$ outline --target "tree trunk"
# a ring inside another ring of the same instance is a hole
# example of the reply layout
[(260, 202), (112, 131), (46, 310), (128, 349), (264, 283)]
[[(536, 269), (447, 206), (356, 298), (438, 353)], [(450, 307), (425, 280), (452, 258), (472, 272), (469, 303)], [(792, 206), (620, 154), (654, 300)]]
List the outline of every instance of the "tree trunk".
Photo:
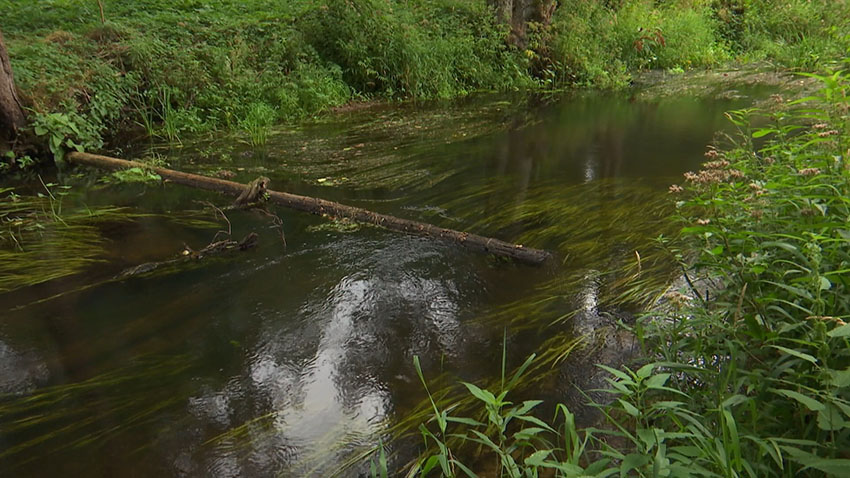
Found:
[[(332, 218), (348, 218), (356, 222), (372, 224), (387, 229), (449, 242), (477, 251), (509, 258), (533, 265), (542, 265), (553, 256), (546, 251), (509, 243), (496, 239), (439, 227), (433, 225), (395, 217), (320, 199), (264, 189), (270, 202), (297, 210)], [(149, 170), (172, 182), (240, 197), (252, 186), (230, 181), (146, 165), (142, 163), (86, 153), (72, 152), (66, 156), (69, 162), (111, 170), (120, 170), (135, 167)], [(262, 178), (251, 185), (267, 184), (268, 178)]]
[(22, 105), (17, 93), (10, 61), (3, 41), (2, 32), (0, 32), (0, 138), (5, 142), (13, 140), (17, 136), (17, 132), (26, 125), (26, 121)]
[(528, 34), (527, 30), (529, 23), (536, 23), (546, 26), (551, 22), (551, 18), (557, 6), (557, 0), (489, 0), (494, 10), (498, 22), (508, 24), (511, 30), (508, 40), (511, 44), (520, 48), (527, 48)]

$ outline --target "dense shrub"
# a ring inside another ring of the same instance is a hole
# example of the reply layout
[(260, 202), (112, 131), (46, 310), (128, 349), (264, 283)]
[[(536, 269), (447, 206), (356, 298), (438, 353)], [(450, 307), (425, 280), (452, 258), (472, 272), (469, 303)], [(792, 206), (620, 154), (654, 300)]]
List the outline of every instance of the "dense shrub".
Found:
[(837, 2), (800, 0), (770, 1), (755, 0), (675, 1), (622, 0), (617, 1), (576, 0), (557, 9), (551, 28), (540, 32), (537, 44), (544, 46), (549, 63), (544, 70), (558, 84), (579, 83), (600, 86), (624, 84), (628, 71), (647, 68), (672, 69), (676, 70), (716, 65), (736, 56), (743, 61), (768, 60), (786, 66), (812, 69), (841, 57), (850, 46), (850, 35), (846, 29), (850, 20), (850, 6), (843, 0)]

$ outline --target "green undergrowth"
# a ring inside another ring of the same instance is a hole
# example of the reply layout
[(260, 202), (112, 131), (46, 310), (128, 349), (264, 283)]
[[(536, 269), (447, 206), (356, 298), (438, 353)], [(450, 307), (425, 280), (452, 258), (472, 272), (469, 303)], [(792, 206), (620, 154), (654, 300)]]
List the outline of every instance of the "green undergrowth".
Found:
[(502, 90), (530, 86), (523, 55), (505, 46), (502, 29), (493, 23), (484, 2), (439, 1), (400, 3), (377, 0), (272, 2), (267, 0), (196, 2), (104, 2), (106, 21), (102, 23), (96, 2), (61, 0), (34, 4), (0, 1), (0, 11), (5, 19), (3, 29), (19, 86), (34, 112), (33, 122), (52, 147), (99, 149), (112, 131), (137, 130), (178, 144), (181, 137), (223, 129), (243, 130), (252, 144), (262, 145), (272, 124), (304, 119), (357, 98), (421, 99), (458, 97), (477, 90)]
[[(537, 380), (533, 355), (506, 382), (504, 363), (501, 383), (464, 384), (468, 397), (447, 396), (444, 387), (429, 387), (417, 361), (416, 366), (429, 397), (420, 428), (425, 447), (419, 460), (407, 467), (409, 476), (587, 477), (739, 477), (848, 476), (850, 469), (850, 304), (850, 166), (850, 74), (808, 75), (823, 84), (818, 94), (790, 102), (777, 95), (774, 106), (729, 112), (729, 118), (740, 130), (725, 144), (710, 148), (701, 171), (686, 173), (684, 185), (670, 186), (683, 230), (678, 241), (660, 240), (687, 269), (680, 289), (668, 292), (630, 329), (644, 348), (637, 368), (600, 366), (608, 373), (607, 386), (587, 398), (600, 415), (596, 427), (580, 428), (568, 407), (559, 404), (553, 417), (535, 415), (541, 401), (512, 401), (525, 380)], [(382, 447), (372, 461), (372, 477), (399, 466)]]
[[(596, 87), (626, 86), (631, 72), (642, 69), (667, 69), (674, 71), (715, 65), (732, 59), (770, 61), (785, 67), (813, 68), (840, 56), (850, 44), (847, 1), (680, 0), (669, 2), (641, 0), (580, 0), (559, 6), (550, 25), (530, 24), (528, 46), (520, 48), (507, 44), (507, 28), (496, 23), (486, 1), (426, 0), (403, 2), (384, 0), (335, 0), (279, 2), (256, 0), (237, 2), (232, 0), (167, 2), (54, 0), (34, 3), (0, 0), (3, 29), (18, 84), (30, 110), (33, 130), (58, 160), (67, 149), (96, 150), (125, 143), (128, 130), (179, 144), (186, 137), (226, 129), (241, 131), (246, 142), (263, 147), (272, 124), (309, 118), (353, 100), (455, 98), (472, 92), (562, 88), (578, 84)], [(102, 19), (97, 4), (105, 6)]]
[(556, 10), (551, 28), (542, 30), (538, 38), (539, 62), (542, 77), (556, 86), (577, 83), (592, 86), (612, 86), (627, 82), (629, 73), (641, 69), (662, 69), (678, 72), (692, 68), (709, 67), (733, 60), (742, 62), (769, 61), (780, 67), (795, 69), (814, 69), (842, 57), (850, 46), (848, 27), (850, 5), (844, 0), (832, 1), (786, 0), (778, 1), (756, 0), (740, 0), (614, 1), (578, 0)]

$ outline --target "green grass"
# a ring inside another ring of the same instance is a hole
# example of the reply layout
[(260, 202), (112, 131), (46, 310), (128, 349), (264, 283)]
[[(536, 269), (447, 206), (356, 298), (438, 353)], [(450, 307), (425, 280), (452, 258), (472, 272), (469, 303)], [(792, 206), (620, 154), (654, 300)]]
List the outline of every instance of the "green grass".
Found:
[(779, 1), (739, 0), (653, 2), (640, 0), (605, 2), (590, 0), (578, 0), (556, 12), (551, 28), (542, 31), (537, 42), (541, 75), (553, 85), (582, 84), (592, 86), (614, 86), (626, 84), (630, 72), (645, 69), (666, 69), (676, 71), (683, 69), (711, 67), (734, 59), (742, 62), (769, 61), (782, 68), (817, 69), (841, 58), (850, 46), (850, 36), (847, 32), (850, 10), (846, 1), (783, 0)]

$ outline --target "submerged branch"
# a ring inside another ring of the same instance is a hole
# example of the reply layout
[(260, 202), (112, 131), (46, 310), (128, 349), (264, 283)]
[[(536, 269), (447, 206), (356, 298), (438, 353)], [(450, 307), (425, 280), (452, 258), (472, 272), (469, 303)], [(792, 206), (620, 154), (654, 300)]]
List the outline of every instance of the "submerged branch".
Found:
[(236, 250), (243, 251), (255, 247), (257, 243), (258, 238), (257, 234), (252, 232), (240, 241), (228, 239), (213, 242), (199, 251), (194, 251), (186, 247), (183, 252), (181, 257), (174, 259), (158, 262), (145, 263), (122, 271), (116, 278), (123, 279), (134, 276), (149, 273), (163, 266), (175, 265), (192, 260), (199, 260), (209, 255)]

